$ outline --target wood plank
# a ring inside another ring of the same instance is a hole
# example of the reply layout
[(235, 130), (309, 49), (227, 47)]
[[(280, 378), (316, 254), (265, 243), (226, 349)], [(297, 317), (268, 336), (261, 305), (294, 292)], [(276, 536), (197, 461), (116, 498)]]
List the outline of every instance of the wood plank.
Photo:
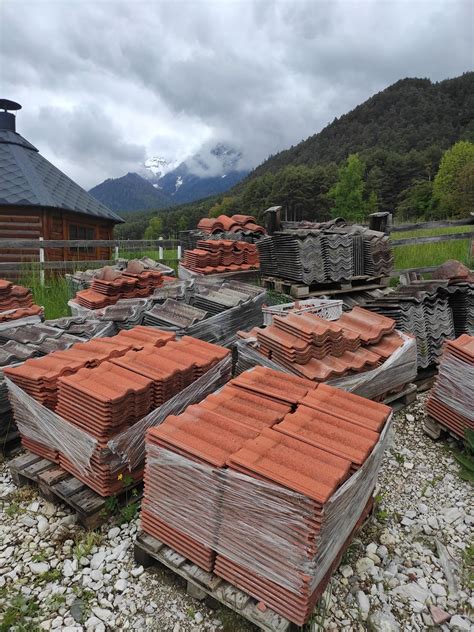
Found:
[(391, 240), (390, 242), (393, 247), (399, 246), (412, 245), (417, 245), (429, 243), (434, 243), (457, 240), (466, 239), (472, 239), (474, 236), (474, 231), (468, 231), (470, 232), (456, 233), (445, 235), (434, 236), (424, 237), (418, 237), (403, 239), (399, 239)]
[(474, 224), (474, 217), (466, 218), (465, 219), (453, 220), (433, 221), (416, 223), (412, 224), (404, 224), (392, 225), (391, 232), (397, 232), (413, 230), (424, 229), (439, 228), (457, 226), (462, 226)]
[[(104, 247), (109, 248), (117, 246), (123, 249), (141, 248), (146, 249), (152, 248), (157, 249), (161, 246), (166, 249), (176, 248), (179, 244), (179, 240), (82, 240), (46, 240), (42, 241), (29, 239), (10, 239), (6, 240), (0, 239), (0, 249), (3, 247), (13, 247), (23, 249), (38, 249), (40, 245), (44, 248), (84, 248), (88, 247), (93, 248)], [(10, 241), (10, 245), (2, 242)]]
[(86, 488), (68, 497), (68, 504), (79, 512), (84, 514), (87, 516), (91, 515), (103, 509), (105, 504), (105, 498), (100, 496), (95, 492), (89, 488)]
[(64, 469), (59, 466), (56, 466), (52, 468), (40, 473), (38, 476), (38, 482), (44, 483), (44, 484), (49, 486), (53, 485), (58, 482), (63, 480), (70, 475)]
[(61, 497), (68, 502), (69, 497), (75, 494), (82, 489), (85, 489), (86, 487), (82, 482), (70, 475), (69, 478), (63, 480), (56, 484), (51, 486), (51, 490), (56, 494)]
[(16, 458), (9, 462), (9, 468), (18, 471), (22, 471), (26, 467), (42, 459), (41, 457), (30, 452), (22, 455)]
[(421, 274), (426, 273), (430, 273), (440, 267), (438, 266), (430, 266), (432, 267), (412, 268), (397, 270), (393, 270), (390, 275), (392, 278), (397, 277), (400, 275), (405, 274), (411, 273), (413, 272)]
[(32, 479), (36, 481), (39, 474), (44, 471), (55, 467), (56, 465), (52, 462), (47, 459), (39, 459), (41, 460), (30, 465), (22, 470), (20, 474), (24, 476)]

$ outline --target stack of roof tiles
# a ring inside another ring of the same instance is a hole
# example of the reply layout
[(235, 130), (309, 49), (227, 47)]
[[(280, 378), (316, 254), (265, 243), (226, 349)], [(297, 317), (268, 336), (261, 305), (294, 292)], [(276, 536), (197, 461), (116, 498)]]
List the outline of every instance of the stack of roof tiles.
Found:
[(135, 298), (146, 297), (153, 293), (154, 289), (161, 286), (163, 282), (163, 273), (153, 270), (144, 270), (140, 272), (126, 270), (122, 273), (111, 268), (106, 267), (102, 270), (101, 274), (94, 277), (91, 283), (91, 289), (82, 290), (76, 293), (75, 300), (78, 304), (89, 309), (100, 309), (114, 304), (120, 299)]
[[(450, 305), (450, 297), (463, 292), (460, 286), (448, 287), (447, 281), (422, 281), (399, 287), (394, 291), (374, 300), (369, 300), (366, 304), (370, 310), (394, 319), (399, 330), (416, 335), (418, 367), (424, 368), (439, 362), (444, 342), (455, 337), (455, 332), (453, 316), (453, 306), (456, 310), (456, 299)], [(456, 312), (456, 321), (460, 334), (468, 322), (468, 312), (461, 310)]]
[(361, 276), (387, 276), (393, 267), (393, 259), (389, 239), (382, 233), (371, 231), (359, 226), (343, 227), (332, 226), (318, 229), (311, 228), (286, 230), (257, 242), (262, 273), (304, 283), (308, 285), (335, 282)]
[(40, 316), (43, 311), (41, 307), (35, 304), (30, 290), (22, 286), (17, 285), (13, 285), (10, 281), (6, 280), (0, 279), (0, 323), (16, 320), (32, 316)]
[[(84, 431), (97, 441), (98, 449), (93, 454), (90, 474), (78, 469), (65, 454), (33, 441), (27, 436), (22, 436), (22, 443), (33, 452), (57, 461), (67, 470), (102, 495), (109, 495), (121, 489), (121, 483), (117, 479), (116, 465), (107, 448), (107, 442), (131, 426), (193, 382), (230, 353), (227, 349), (185, 336), (177, 342), (173, 333), (153, 328), (139, 326), (131, 330), (123, 330), (117, 336), (76, 344), (66, 351), (56, 352), (42, 358), (28, 360), (20, 366), (6, 369), (5, 375), (41, 404), (53, 410), (66, 421)], [(132, 477), (141, 477), (142, 469), (131, 472)], [(63, 440), (67, 441), (67, 426)]]
[[(148, 430), (144, 497), (141, 516), (142, 528), (202, 568), (215, 573), (300, 626), (307, 621), (330, 575), (326, 573), (323, 581), (315, 586), (311, 580), (318, 571), (319, 543), (332, 535), (326, 520), (325, 506), (336, 490), (364, 463), (375, 447), (391, 411), (388, 407), (330, 387), (258, 366), (233, 380), (218, 393), (187, 409), (181, 415), (168, 417), (161, 425)], [(337, 546), (330, 561), (333, 569), (348, 542)], [(359, 517), (352, 507), (346, 506), (347, 519), (355, 523)]]
[(474, 431), (474, 408), (472, 404), (472, 399), (474, 379), (474, 337), (463, 334), (458, 338), (445, 344), (435, 385), (430, 392), (426, 407), (429, 415), (460, 438), (464, 438), (466, 430)]
[(245, 215), (236, 215), (229, 217), (223, 215), (217, 218), (204, 218), (200, 221), (196, 230), (182, 231), (179, 233), (180, 243), (183, 251), (195, 249), (199, 240), (209, 240), (220, 239), (236, 241), (242, 241), (250, 243), (255, 243), (264, 237), (266, 233), (265, 229), (257, 224), (254, 217)]
[(257, 224), (256, 220), (253, 216), (245, 215), (234, 215), (230, 217), (225, 215), (221, 215), (216, 218), (204, 218), (199, 221), (197, 228), (205, 233), (212, 234), (226, 232), (237, 233), (244, 232), (265, 234), (265, 229)]
[(256, 328), (248, 332), (238, 332), (242, 338), (257, 338), (259, 352), (297, 375), (316, 381), (325, 381), (334, 377), (366, 371), (381, 364), (397, 349), (402, 346), (403, 342), (399, 335), (394, 332), (395, 321), (356, 306), (351, 312), (344, 313), (337, 321), (328, 321), (313, 314), (289, 314), (285, 316), (274, 316), (272, 325), (262, 328)]
[(198, 241), (198, 248), (192, 250), (188, 250), (184, 252), (183, 266), (193, 271), (203, 274), (213, 274), (234, 271), (244, 271), (258, 268), (258, 253), (256, 245), (244, 242), (227, 240), (215, 240), (213, 241)]

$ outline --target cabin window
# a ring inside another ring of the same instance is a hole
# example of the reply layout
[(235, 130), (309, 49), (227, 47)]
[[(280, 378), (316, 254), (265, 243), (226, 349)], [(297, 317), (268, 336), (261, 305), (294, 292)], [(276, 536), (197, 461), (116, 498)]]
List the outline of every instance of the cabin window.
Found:
[[(94, 240), (95, 234), (94, 227), (87, 226), (75, 224), (69, 224), (69, 240)], [(95, 249), (94, 245), (89, 247), (74, 247), (70, 248), (70, 250), (79, 252), (84, 253), (93, 254)]]

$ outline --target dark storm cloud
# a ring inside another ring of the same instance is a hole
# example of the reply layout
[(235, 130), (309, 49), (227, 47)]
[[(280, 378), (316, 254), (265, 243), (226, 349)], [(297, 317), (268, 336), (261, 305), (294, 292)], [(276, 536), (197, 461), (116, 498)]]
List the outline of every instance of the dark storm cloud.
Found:
[(25, 109), (19, 114), (19, 129), (50, 158), (87, 186), (135, 168), (149, 155), (181, 159), (222, 140), (243, 150), (245, 166), (253, 166), (265, 157), (308, 136), (387, 85), (405, 76), (420, 76), (438, 80), (472, 69), (472, 43), (473, 3), (456, 1), (313, 1), (273, 2), (269, 0), (158, 2), (4, 0), (0, 5), (1, 72), (4, 96), (22, 101)]

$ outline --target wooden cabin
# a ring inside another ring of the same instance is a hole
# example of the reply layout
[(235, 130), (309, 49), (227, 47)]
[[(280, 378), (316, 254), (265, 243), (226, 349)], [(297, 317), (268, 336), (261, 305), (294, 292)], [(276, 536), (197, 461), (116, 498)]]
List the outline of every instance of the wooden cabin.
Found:
[[(18, 267), (4, 265), (8, 263), (36, 262), (40, 260), (40, 239), (47, 240), (113, 240), (113, 226), (125, 221), (92, 196), (42, 156), (37, 148), (16, 132), (16, 117), (10, 110), (18, 110), (22, 106), (12, 101), (0, 99), (0, 145), (0, 278), (15, 278), (18, 274)], [(45, 261), (81, 261), (106, 260), (111, 258), (111, 250), (107, 247), (96, 247), (92, 245), (87, 247), (45, 248), (44, 253)], [(38, 249), (22, 249), (15, 246), (14, 239), (38, 240)]]

